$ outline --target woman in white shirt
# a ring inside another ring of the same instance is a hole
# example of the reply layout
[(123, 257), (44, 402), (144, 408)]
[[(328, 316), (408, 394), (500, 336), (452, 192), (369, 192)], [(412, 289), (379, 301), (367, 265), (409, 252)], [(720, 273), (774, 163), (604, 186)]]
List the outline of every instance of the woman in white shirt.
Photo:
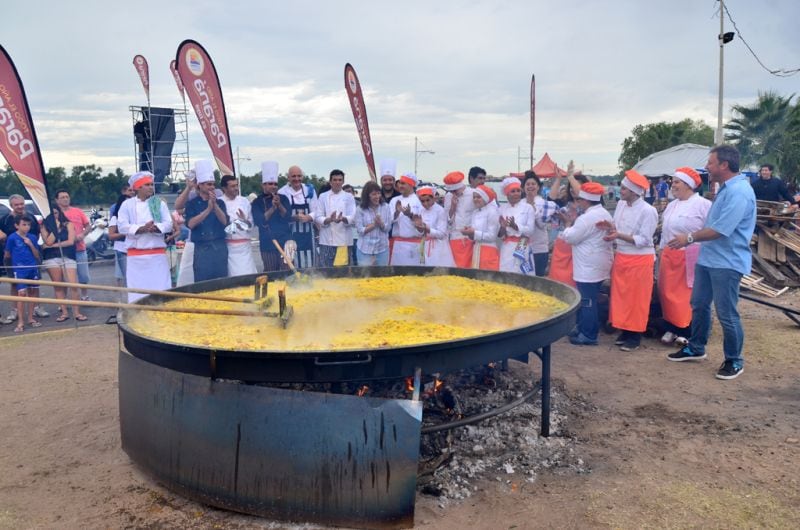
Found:
[(461, 229), (461, 233), (465, 235), (474, 241), (472, 268), (487, 270), (499, 270), (499, 254), (497, 246), (497, 240), (499, 229), (499, 214), (495, 200), (497, 196), (492, 189), (484, 185), (479, 185), (473, 189), (473, 203), (476, 208), (472, 211), (470, 226)]
[(358, 266), (387, 266), (389, 262), (389, 239), (388, 235), (391, 228), (391, 221), (392, 215), (388, 204), (384, 201), (380, 186), (372, 181), (367, 181), (362, 190), (361, 203), (356, 210), (355, 225), (358, 236), (356, 245), (357, 261)]
[(534, 224), (533, 233), (529, 244), (533, 255), (535, 274), (539, 276), (546, 276), (549, 257), (549, 226), (559, 207), (555, 202), (545, 199), (539, 194), (541, 189), (541, 182), (534, 172), (529, 170), (525, 172), (525, 176), (522, 185), (526, 202), (534, 208)]
[(534, 275), (534, 264), (530, 244), (534, 229), (534, 211), (532, 206), (522, 199), (522, 185), (517, 177), (508, 177), (502, 181), (502, 190), (508, 201), (499, 207), (499, 236), (502, 242), (500, 248), (500, 270), (506, 272), (514, 272), (527, 275)]
[(422, 205), (421, 214), (413, 219), (417, 229), (421, 234), (423, 239), (420, 263), (429, 266), (455, 267), (455, 264), (449, 242), (448, 223), (447, 215), (443, 207), (436, 203), (434, 189), (428, 186), (417, 189), (417, 195)]
[(580, 213), (572, 225), (567, 227), (559, 236), (562, 241), (571, 246), (573, 261), (573, 279), (581, 296), (581, 301), (577, 316), (576, 329), (570, 336), (570, 343), (578, 345), (594, 345), (598, 344), (599, 321), (597, 304), (600, 285), (610, 277), (613, 259), (612, 242), (605, 240), (605, 231), (598, 224), (610, 223), (613, 219), (600, 202), (605, 189), (601, 184), (593, 182), (582, 184), (578, 197), (575, 201)]
[(676, 200), (671, 201), (662, 214), (662, 231), (659, 245), (661, 250), (659, 259), (657, 287), (663, 316), (668, 328), (661, 340), (665, 345), (675, 342), (681, 345), (688, 344), (692, 314), (690, 303), (694, 265), (699, 252), (699, 243), (694, 243), (684, 248), (674, 249), (666, 245), (678, 234), (690, 234), (703, 228), (712, 203), (695, 192), (702, 182), (699, 174), (691, 168), (681, 167), (676, 170), (672, 182), (671, 190)]

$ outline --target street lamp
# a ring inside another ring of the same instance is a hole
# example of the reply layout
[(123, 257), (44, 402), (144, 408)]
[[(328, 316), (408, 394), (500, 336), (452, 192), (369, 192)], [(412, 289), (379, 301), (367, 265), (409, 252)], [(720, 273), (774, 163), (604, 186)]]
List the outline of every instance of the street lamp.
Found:
[(418, 176), (417, 171), (419, 155), (424, 154), (430, 154), (434, 156), (435, 152), (431, 150), (420, 150), (418, 147), (420, 142), (419, 142), (417, 137), (415, 137), (415, 143), (414, 166), (414, 174)]

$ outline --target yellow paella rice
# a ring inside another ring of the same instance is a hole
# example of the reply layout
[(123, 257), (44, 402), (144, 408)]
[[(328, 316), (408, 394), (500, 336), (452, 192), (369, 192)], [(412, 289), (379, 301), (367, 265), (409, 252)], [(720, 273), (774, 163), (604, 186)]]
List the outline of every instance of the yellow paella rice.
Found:
[[(126, 322), (136, 333), (161, 341), (201, 347), (238, 350), (265, 350), (320, 351), (385, 348), (469, 338), (532, 324), (565, 310), (566, 304), (553, 297), (517, 286), (456, 276), (395, 276), (391, 277), (320, 279), (299, 283), (273, 282), (268, 286), (272, 303), (267, 311), (277, 311), (277, 290), (285, 287), (288, 303), (295, 312), (286, 330), (278, 319), (265, 316), (235, 316), (139, 311), (126, 312)], [(246, 311), (259, 310), (255, 304), (186, 299), (177, 299), (164, 302), (165, 307), (220, 309)], [(243, 297), (252, 296), (252, 287), (219, 290), (213, 294)]]

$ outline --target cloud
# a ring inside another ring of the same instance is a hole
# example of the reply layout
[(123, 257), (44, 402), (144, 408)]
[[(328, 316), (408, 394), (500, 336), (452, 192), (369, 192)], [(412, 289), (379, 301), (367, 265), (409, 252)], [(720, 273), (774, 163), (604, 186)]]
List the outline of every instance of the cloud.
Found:
[[(684, 0), (662, 3), (621, 0), (617, 2), (510, 0), (491, 2), (444, 0), (434, 3), (412, 0), (403, 3), (300, 0), (292, 3), (151, 1), (123, 4), (86, 0), (77, 4), (49, 3), (32, 18), (30, 4), (13, 3), (3, 8), (3, 43), (14, 59), (24, 80), (47, 165), (116, 164), (130, 172), (135, 165), (130, 106), (147, 104), (132, 63), (133, 56), (140, 53), (149, 59), (153, 105), (183, 108), (167, 66), (183, 38), (197, 39), (213, 57), (222, 82), (234, 150), (238, 147), (244, 173), (258, 172), (260, 160), (278, 159), (283, 167), (299, 162), (309, 173), (326, 174), (333, 167), (343, 168), (353, 180), (366, 178), (366, 169), (343, 88), (343, 66), (348, 61), (356, 67), (363, 86), (376, 157), (397, 157), (402, 170), (414, 168), (414, 137), (435, 154), (418, 154), (419, 171), (438, 179), (449, 170), (481, 165), (497, 175), (516, 170), (528, 153), (530, 74), (537, 77), (536, 158), (546, 151), (562, 164), (571, 159), (598, 173), (616, 172), (621, 142), (637, 124), (693, 118), (716, 125), (718, 58), (716, 4)], [(796, 21), (800, 16), (797, 0), (775, 0), (765, 3), (729, 0), (728, 6), (749, 43), (771, 67), (797, 67)], [(753, 102), (759, 90), (773, 89), (782, 94), (800, 93), (800, 75), (782, 80), (763, 72), (738, 37), (725, 47), (725, 116), (732, 104)], [(211, 156), (190, 108), (189, 147), (193, 159)]]

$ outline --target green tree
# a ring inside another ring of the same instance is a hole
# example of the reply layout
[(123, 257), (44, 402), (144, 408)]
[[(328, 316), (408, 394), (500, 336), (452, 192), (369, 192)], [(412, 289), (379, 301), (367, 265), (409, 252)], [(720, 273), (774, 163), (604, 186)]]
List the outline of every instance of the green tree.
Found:
[(781, 154), (778, 165), (782, 178), (787, 181), (800, 182), (800, 100), (797, 100), (789, 116)]
[(784, 97), (772, 91), (759, 92), (757, 100), (752, 105), (732, 105), (732, 118), (725, 127), (728, 132), (725, 136), (726, 141), (736, 145), (742, 158), (743, 165), (757, 165), (769, 163), (777, 166), (781, 172), (785, 173), (790, 169), (795, 176), (798, 167), (797, 160), (800, 155), (797, 139), (800, 132), (800, 115), (798, 115), (797, 104), (791, 105), (794, 94)]
[(643, 125), (638, 125), (633, 128), (629, 137), (625, 138), (622, 144), (622, 150), (618, 160), (620, 166), (623, 171), (632, 167), (642, 159), (656, 152), (685, 143), (692, 143), (702, 145), (713, 145), (714, 130), (708, 125), (700, 121), (694, 121), (688, 118), (674, 123), (660, 122)]
[(0, 196), (6, 197), (15, 194), (21, 194), (26, 197), (28, 197), (28, 195), (17, 176), (16, 172), (13, 171), (9, 165), (6, 165), (0, 175)]

